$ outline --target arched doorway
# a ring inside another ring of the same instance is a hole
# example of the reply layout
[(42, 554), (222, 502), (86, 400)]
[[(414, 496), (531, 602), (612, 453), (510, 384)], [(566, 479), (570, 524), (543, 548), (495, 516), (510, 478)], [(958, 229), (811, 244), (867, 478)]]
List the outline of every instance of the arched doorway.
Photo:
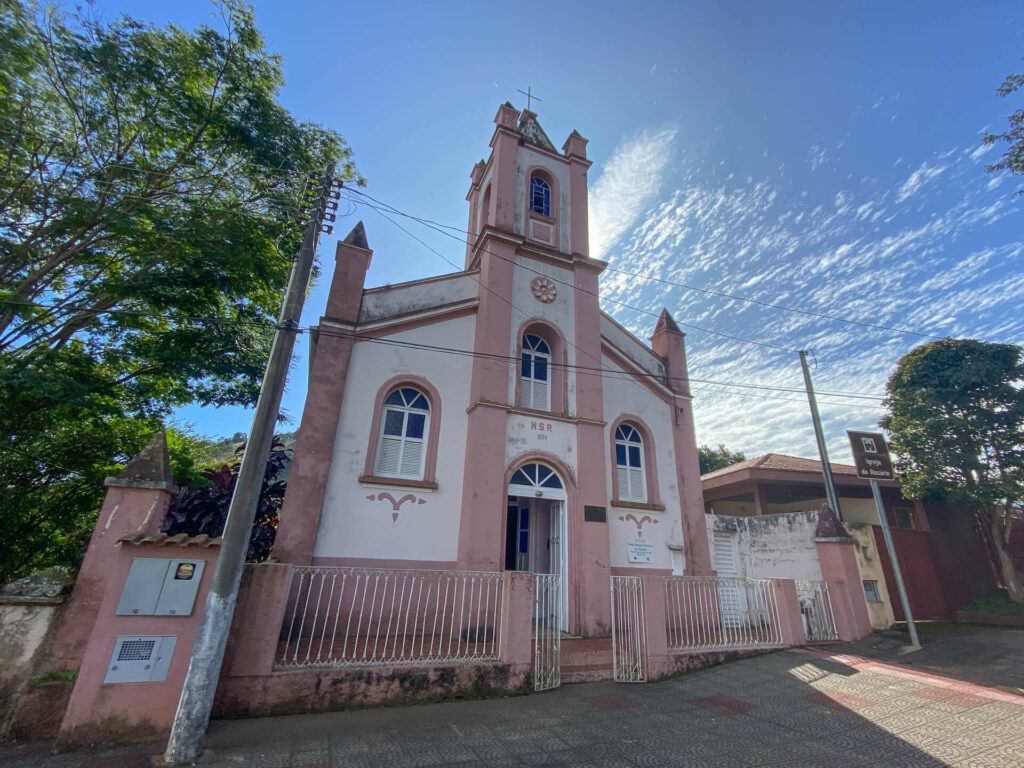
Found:
[(558, 574), (561, 578), (561, 629), (568, 632), (568, 539), (566, 505), (567, 495), (565, 484), (557, 470), (542, 461), (530, 461), (520, 466), (509, 479), (506, 527), (505, 569), (525, 571), (542, 574)]

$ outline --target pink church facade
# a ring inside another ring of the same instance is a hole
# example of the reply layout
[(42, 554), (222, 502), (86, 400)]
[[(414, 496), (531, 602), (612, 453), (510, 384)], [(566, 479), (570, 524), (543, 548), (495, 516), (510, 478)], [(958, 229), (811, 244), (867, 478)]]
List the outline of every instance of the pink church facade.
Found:
[[(559, 152), (531, 112), (499, 107), (489, 158), (472, 169), (465, 269), (455, 273), (367, 290), (364, 284), (372, 254), (361, 222), (339, 246), (326, 310), (313, 334), (309, 386), (272, 559), (245, 567), (214, 706), (215, 716), (297, 713), (360, 705), (527, 692), (596, 679), (639, 682), (721, 661), (733, 653), (860, 637), (871, 630), (855, 557), (856, 543), (829, 512), (809, 520), (800, 552), (816, 562), (798, 573), (782, 564), (760, 579), (715, 574), (700, 481), (684, 337), (666, 310), (646, 344), (599, 310), (599, 279), (607, 264), (588, 255), (586, 140), (573, 130)], [(219, 549), (220, 539), (173, 537), (158, 532), (174, 491), (163, 433), (114, 479), (53, 648), (58, 668), (79, 670), (68, 703), (55, 701), (62, 742), (158, 738), (169, 732)], [(779, 549), (768, 536), (762, 549)]]
[(598, 308), (598, 284), (607, 263), (588, 257), (586, 140), (573, 131), (558, 152), (532, 114), (504, 104), (497, 113), (490, 157), (473, 168), (469, 193), (469, 233), (464, 271), (381, 288), (363, 289), (371, 255), (361, 223), (340, 246), (326, 314), (320, 321), (306, 403), (275, 551), (281, 562), (315, 565), (551, 573), (561, 575), (563, 630), (582, 637), (610, 635), (610, 575), (707, 575), (711, 573), (683, 336), (665, 311), (647, 346)]

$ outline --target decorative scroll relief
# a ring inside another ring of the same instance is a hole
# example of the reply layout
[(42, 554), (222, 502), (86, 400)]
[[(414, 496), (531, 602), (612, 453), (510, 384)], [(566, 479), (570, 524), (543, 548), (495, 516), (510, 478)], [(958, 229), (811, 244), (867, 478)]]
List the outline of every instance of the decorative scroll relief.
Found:
[(557, 288), (555, 282), (548, 278), (543, 276), (538, 276), (533, 279), (530, 284), (532, 294), (536, 299), (542, 303), (548, 304), (553, 302), (557, 295)]
[(386, 501), (391, 503), (392, 509), (392, 518), (394, 522), (397, 522), (401, 506), (406, 502), (411, 501), (421, 505), (427, 503), (425, 499), (419, 498), (413, 494), (409, 493), (396, 500), (392, 494), (387, 492), (376, 494), (366, 496), (368, 500)]

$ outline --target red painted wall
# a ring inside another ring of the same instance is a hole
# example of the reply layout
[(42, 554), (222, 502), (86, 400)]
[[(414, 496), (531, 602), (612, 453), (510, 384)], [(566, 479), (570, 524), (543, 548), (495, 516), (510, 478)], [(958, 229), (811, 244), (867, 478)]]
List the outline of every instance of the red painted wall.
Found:
[[(935, 565), (935, 558), (929, 532), (893, 528), (892, 532), (896, 551), (906, 586), (911, 609), (915, 619), (937, 619), (952, 618), (952, 611), (947, 608), (942, 592), (942, 587)], [(896, 583), (886, 548), (881, 526), (873, 526), (882, 565), (896, 621), (905, 620)]]

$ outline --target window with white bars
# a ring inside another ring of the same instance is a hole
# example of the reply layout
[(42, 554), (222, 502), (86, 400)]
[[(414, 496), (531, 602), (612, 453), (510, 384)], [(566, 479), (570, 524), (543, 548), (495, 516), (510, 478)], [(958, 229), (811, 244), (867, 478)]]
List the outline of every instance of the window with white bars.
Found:
[(615, 439), (617, 489), (620, 500), (644, 503), (647, 499), (645, 484), (643, 457), (643, 443), (639, 430), (628, 424), (622, 424), (616, 430)]
[(521, 366), (520, 406), (538, 410), (550, 410), (550, 372), (551, 352), (547, 341), (534, 334), (525, 334), (523, 338)]
[(381, 476), (423, 479), (430, 411), (429, 402), (423, 393), (413, 387), (400, 387), (390, 393), (385, 400), (381, 422), (381, 430), (375, 463), (374, 474)]

